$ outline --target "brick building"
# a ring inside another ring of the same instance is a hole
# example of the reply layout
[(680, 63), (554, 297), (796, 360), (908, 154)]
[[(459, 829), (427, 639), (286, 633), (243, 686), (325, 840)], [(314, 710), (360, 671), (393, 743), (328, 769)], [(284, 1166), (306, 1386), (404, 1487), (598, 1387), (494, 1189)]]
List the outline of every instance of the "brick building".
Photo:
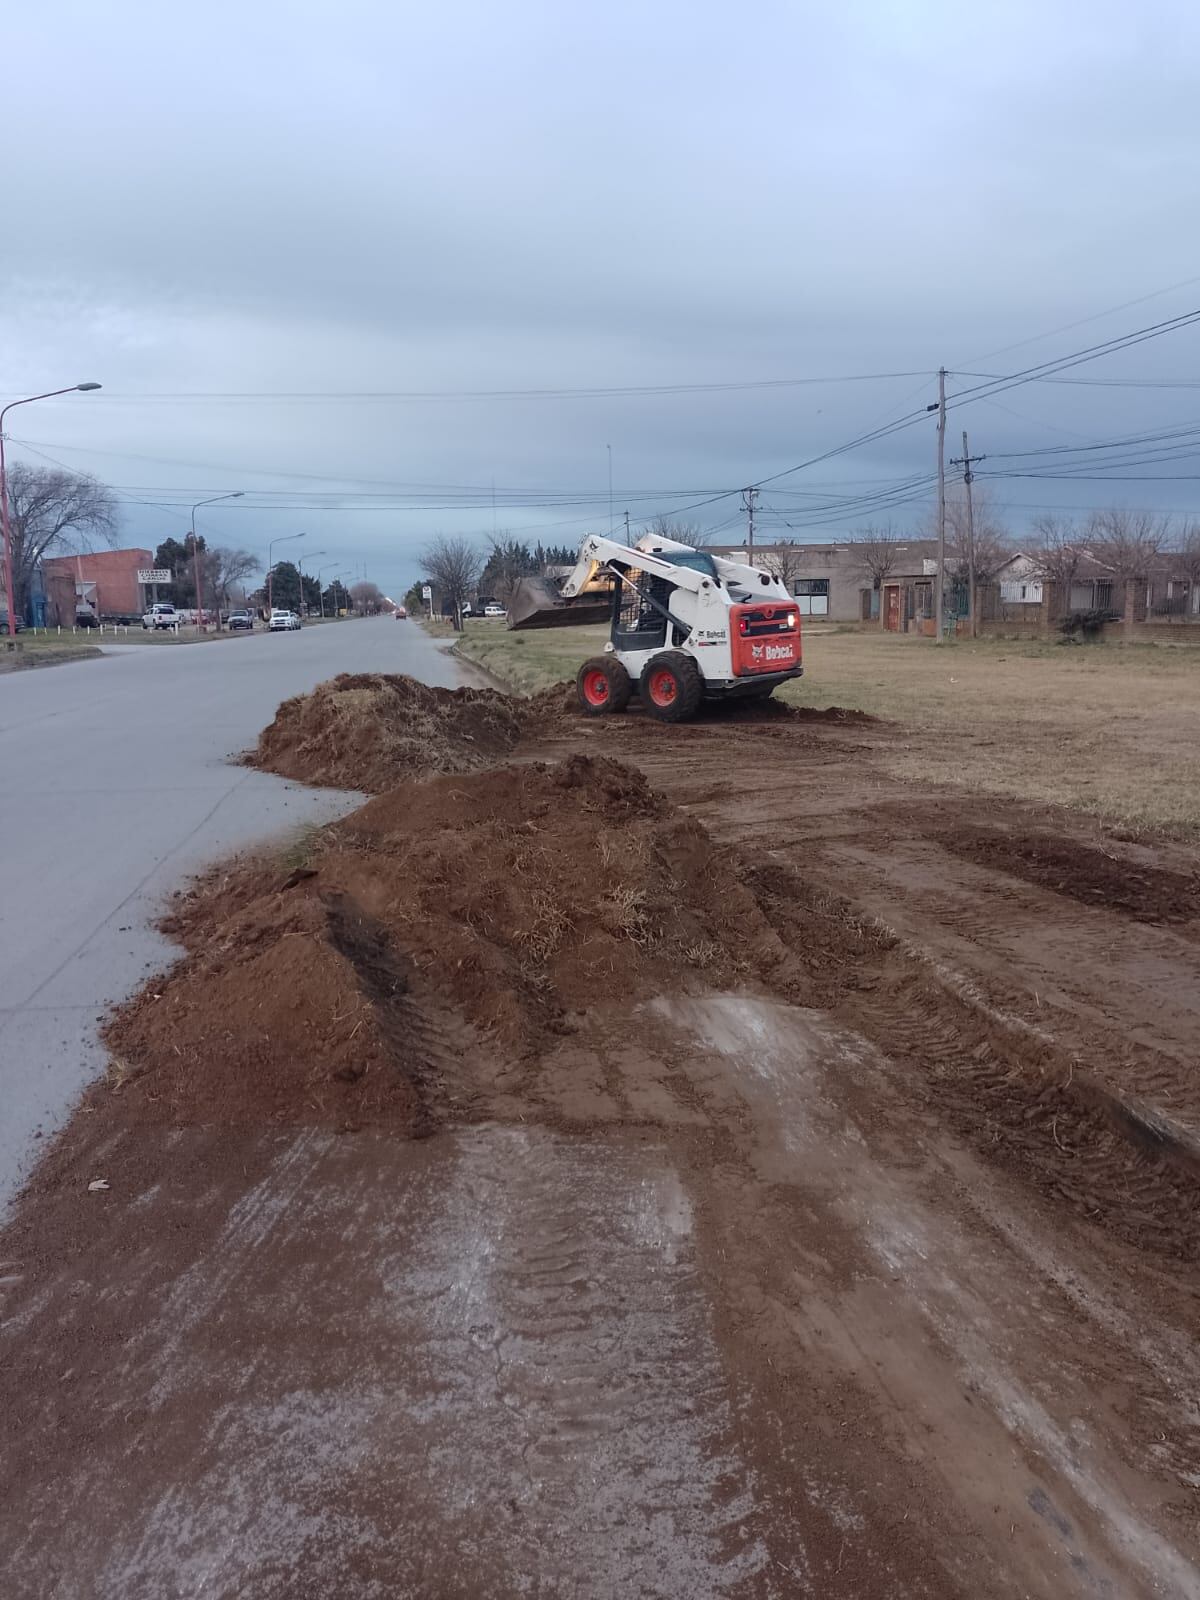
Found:
[(100, 619), (139, 615), (146, 607), (146, 587), (138, 582), (138, 570), (153, 567), (153, 552), (140, 548), (98, 551), (45, 559), (42, 564), (46, 597), (46, 622), (49, 626), (74, 624), (77, 610), (89, 609)]

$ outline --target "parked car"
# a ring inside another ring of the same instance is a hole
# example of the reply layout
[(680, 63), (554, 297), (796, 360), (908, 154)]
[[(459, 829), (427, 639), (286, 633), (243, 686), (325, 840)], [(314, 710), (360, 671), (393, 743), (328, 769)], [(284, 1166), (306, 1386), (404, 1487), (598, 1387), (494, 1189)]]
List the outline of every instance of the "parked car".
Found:
[(299, 630), (302, 625), (300, 617), (294, 612), (289, 610), (276, 609), (271, 612), (268, 624), (269, 631), (288, 631)]
[(177, 628), (181, 620), (181, 615), (172, 604), (159, 602), (154, 604), (141, 618), (143, 629), (165, 630)]
[(230, 612), (227, 620), (230, 631), (247, 630), (253, 630), (255, 623), (255, 614), (251, 609), (241, 608)]
[(490, 602), (484, 608), (483, 614), (485, 618), (494, 619), (503, 619), (506, 615), (505, 608), (496, 602)]
[(100, 622), (96, 613), (85, 607), (77, 609), (75, 616), (75, 627), (87, 630), (99, 628)]
[[(7, 634), (9, 631), (9, 616), (6, 609), (0, 612), (0, 632)], [(25, 630), (26, 625), (23, 619), (18, 616), (15, 620), (15, 631), (18, 633)]]

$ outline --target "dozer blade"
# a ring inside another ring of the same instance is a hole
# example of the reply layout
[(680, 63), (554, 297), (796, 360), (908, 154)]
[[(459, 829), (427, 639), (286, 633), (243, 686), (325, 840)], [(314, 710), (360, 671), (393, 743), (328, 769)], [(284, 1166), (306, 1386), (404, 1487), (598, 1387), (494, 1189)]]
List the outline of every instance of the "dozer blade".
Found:
[(573, 599), (564, 599), (550, 581), (539, 577), (528, 577), (518, 581), (510, 597), (507, 609), (509, 630), (586, 625), (607, 622), (611, 609), (611, 589), (608, 583), (590, 586)]

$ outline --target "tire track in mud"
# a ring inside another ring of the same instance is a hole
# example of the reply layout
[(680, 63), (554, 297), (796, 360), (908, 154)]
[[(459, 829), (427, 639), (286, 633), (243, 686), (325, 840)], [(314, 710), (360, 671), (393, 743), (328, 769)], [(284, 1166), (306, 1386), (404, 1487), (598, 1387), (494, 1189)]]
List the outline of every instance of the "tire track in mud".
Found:
[[(912, 1066), (908, 1083), (984, 1153), (1030, 1178), (1045, 1192), (1104, 1225), (1129, 1242), (1194, 1261), (1200, 1258), (1200, 1144), (1187, 1127), (1117, 1091), (1037, 1026), (997, 1010), (969, 979), (880, 928), (868, 934), (850, 906), (827, 895), (818, 897), (823, 939), (815, 951), (810, 905), (818, 898), (806, 877), (773, 861), (748, 866), (746, 876), (769, 920), (804, 968), (808, 966), (832, 1015), (873, 1042), (897, 1063)], [(841, 916), (840, 939), (832, 918)]]

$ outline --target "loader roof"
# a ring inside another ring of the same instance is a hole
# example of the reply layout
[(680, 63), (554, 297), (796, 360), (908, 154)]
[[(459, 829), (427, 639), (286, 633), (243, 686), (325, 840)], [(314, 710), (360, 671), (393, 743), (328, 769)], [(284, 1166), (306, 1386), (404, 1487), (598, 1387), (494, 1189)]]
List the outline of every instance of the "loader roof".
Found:
[(712, 556), (706, 551), (697, 550), (663, 549), (651, 547), (646, 553), (655, 555), (664, 561), (702, 573), (711, 578), (717, 578), (717, 572)]

